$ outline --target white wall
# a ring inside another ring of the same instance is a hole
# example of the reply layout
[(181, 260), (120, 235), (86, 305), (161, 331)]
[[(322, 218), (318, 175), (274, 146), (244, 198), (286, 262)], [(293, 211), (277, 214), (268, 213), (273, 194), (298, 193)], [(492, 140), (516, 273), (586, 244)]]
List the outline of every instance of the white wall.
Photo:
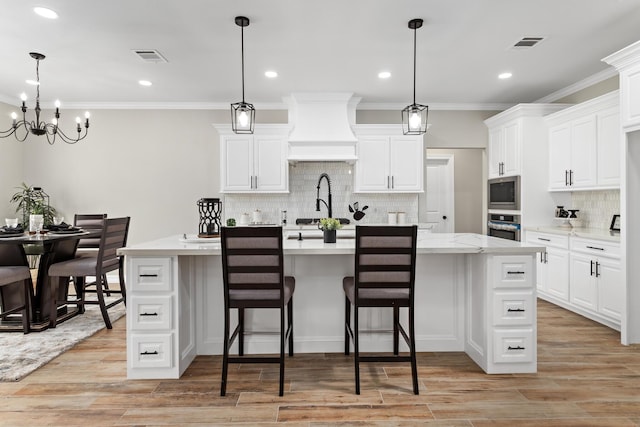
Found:
[[(72, 220), (74, 213), (107, 213), (110, 217), (132, 216), (129, 243), (135, 243), (161, 237), (169, 234), (197, 231), (198, 221), (197, 200), (202, 197), (215, 197), (218, 193), (218, 166), (219, 162), (218, 137), (213, 125), (213, 114), (209, 111), (177, 110), (101, 110), (92, 112), (92, 123), (88, 137), (74, 145), (68, 145), (59, 141), (50, 146), (43, 137), (31, 137), (24, 151), (26, 162), (23, 179), (29, 184), (41, 186), (50, 195), (50, 203), (63, 213), (67, 221)], [(65, 119), (75, 117), (79, 112), (64, 111)]]
[[(15, 187), (19, 187), (23, 180), (23, 146), (29, 142), (26, 141), (22, 143), (11, 137), (0, 139), (0, 226), (4, 226), (4, 218), (9, 217), (16, 218), (15, 205), (8, 203), (11, 197), (17, 190)], [(0, 130), (10, 129), (11, 123), (10, 113), (14, 111), (19, 112), (18, 108), (6, 104), (0, 103)]]

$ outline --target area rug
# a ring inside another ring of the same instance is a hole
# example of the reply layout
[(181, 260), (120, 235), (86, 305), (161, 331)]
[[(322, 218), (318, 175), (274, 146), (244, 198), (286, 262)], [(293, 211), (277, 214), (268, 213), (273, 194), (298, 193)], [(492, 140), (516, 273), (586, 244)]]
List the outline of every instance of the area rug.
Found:
[[(87, 306), (85, 313), (72, 318), (60, 324), (56, 328), (38, 332), (32, 332), (26, 335), (20, 332), (0, 333), (0, 382), (18, 381), (27, 375), (50, 361), (62, 353), (88, 337), (105, 328), (104, 322), (98, 306)], [(119, 304), (109, 310), (109, 316), (113, 322), (125, 315), (125, 308), (123, 304)]]

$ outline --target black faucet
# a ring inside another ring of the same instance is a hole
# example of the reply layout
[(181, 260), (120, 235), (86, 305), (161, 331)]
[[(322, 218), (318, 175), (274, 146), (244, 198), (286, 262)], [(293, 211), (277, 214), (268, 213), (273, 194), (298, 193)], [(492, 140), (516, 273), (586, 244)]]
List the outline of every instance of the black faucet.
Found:
[[(328, 218), (332, 218), (332, 203), (331, 184), (330, 179), (327, 173), (322, 173), (319, 178), (317, 186), (316, 210), (318, 213), (320, 210), (320, 202), (324, 203), (328, 210)], [(328, 191), (328, 198), (327, 196), (328, 203), (324, 200), (320, 199), (319, 195), (321, 182), (324, 177), (327, 181)]]

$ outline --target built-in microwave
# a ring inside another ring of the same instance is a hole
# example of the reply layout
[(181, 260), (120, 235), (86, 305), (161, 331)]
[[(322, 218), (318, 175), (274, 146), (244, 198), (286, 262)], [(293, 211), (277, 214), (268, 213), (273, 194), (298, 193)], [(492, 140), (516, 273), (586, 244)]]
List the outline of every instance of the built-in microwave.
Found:
[(512, 176), (510, 177), (502, 177), (488, 180), (488, 209), (511, 210), (520, 210), (520, 176)]

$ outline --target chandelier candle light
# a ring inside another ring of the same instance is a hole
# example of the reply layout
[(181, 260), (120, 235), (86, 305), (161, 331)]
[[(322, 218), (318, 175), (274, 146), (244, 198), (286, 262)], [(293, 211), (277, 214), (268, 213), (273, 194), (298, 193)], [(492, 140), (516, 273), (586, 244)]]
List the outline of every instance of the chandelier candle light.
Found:
[[(27, 110), (26, 103), (27, 98), (24, 92), (21, 96), (22, 103), (21, 107), (22, 113), (22, 120), (18, 120), (17, 114), (14, 111), (11, 116), (13, 121), (12, 127), (5, 131), (0, 131), (0, 137), (4, 138), (9, 136), (14, 135), (17, 140), (24, 141), (30, 133), (37, 136), (47, 135), (48, 144), (54, 144), (58, 135), (65, 142), (69, 144), (74, 144), (87, 136), (89, 125), (89, 113), (85, 112), (84, 133), (82, 133), (82, 123), (79, 117), (76, 118), (76, 122), (77, 138), (68, 137), (59, 127), (60, 111), (59, 113), (60, 101), (55, 102), (55, 116), (50, 123), (40, 120), (41, 107), (40, 106), (40, 95), (39, 64), (41, 60), (45, 59), (45, 55), (31, 51), (30, 56), (36, 60), (36, 93), (35, 120), (31, 121), (26, 121), (26, 114)], [(24, 128), (24, 135), (20, 137), (18, 129)]]
[(416, 88), (416, 30), (422, 27), (423, 23), (423, 19), (413, 19), (408, 22), (408, 27), (414, 31), (413, 69), (413, 103), (402, 110), (403, 135), (417, 135), (426, 133), (428, 112), (428, 106), (419, 104), (416, 104), (415, 98)]
[(244, 40), (243, 36), (245, 27), (249, 26), (250, 21), (249, 18), (242, 16), (237, 16), (235, 19), (235, 24), (241, 27), (241, 44), (242, 66), (242, 100), (243, 101), (231, 104), (231, 111), (232, 129), (235, 134), (254, 134), (255, 110), (253, 105), (245, 102), (244, 81)]

